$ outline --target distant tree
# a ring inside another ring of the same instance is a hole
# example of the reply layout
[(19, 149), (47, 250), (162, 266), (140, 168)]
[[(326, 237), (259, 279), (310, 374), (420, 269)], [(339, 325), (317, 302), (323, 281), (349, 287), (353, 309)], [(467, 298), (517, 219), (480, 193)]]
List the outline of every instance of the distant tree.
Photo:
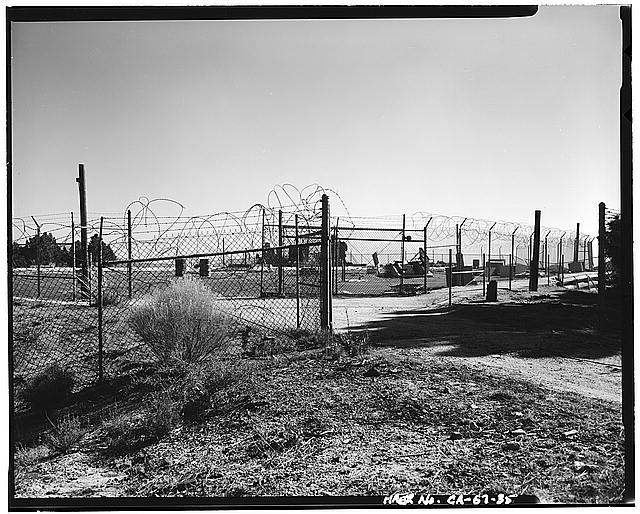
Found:
[[(91, 256), (92, 262), (97, 263), (99, 258), (100, 240), (98, 235), (94, 234), (91, 238), (88, 246), (88, 250)], [(104, 261), (113, 261), (117, 259), (115, 254), (109, 245), (104, 243), (104, 240), (102, 243), (102, 253)]]
[(18, 268), (27, 267), (32, 263), (27, 256), (26, 249), (25, 245), (22, 245), (16, 242), (12, 242), (12, 268)]
[(24, 250), (24, 256), (28, 259), (31, 264), (37, 263), (38, 254), (40, 264), (57, 264), (60, 260), (60, 248), (56, 241), (55, 237), (52, 234), (44, 232), (39, 237), (36, 235), (29, 239), (26, 244)]

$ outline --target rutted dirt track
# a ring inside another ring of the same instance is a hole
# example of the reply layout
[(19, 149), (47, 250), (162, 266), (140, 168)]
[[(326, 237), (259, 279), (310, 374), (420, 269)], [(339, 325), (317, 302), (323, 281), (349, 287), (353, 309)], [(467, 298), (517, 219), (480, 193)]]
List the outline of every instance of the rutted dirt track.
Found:
[(453, 288), (453, 309), (448, 309), (448, 290), (438, 290), (425, 295), (406, 297), (380, 297), (374, 298), (336, 297), (333, 301), (333, 322), (335, 330), (368, 330), (377, 345), (413, 348), (425, 355), (490, 370), (492, 374), (508, 379), (516, 377), (534, 382), (559, 391), (569, 391), (589, 397), (621, 403), (621, 358), (619, 341), (610, 333), (598, 334), (593, 313), (595, 294), (542, 285), (537, 293), (528, 293), (526, 280), (514, 282), (512, 291), (499, 290), (497, 304), (484, 303), (481, 290), (468, 291), (463, 288)]

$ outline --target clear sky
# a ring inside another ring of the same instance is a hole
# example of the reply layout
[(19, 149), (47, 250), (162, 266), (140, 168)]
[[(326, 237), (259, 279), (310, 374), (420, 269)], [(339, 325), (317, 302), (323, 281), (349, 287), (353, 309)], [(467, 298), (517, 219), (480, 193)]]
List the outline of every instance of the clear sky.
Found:
[(533, 209), (542, 209), (542, 225), (573, 229), (578, 221), (583, 232), (597, 234), (597, 202), (619, 209), (619, 91), (621, 76), (621, 28), (617, 6), (550, 7), (530, 18), (483, 20), (330, 20), (61, 23), (16, 23), (12, 24), (13, 210), (16, 216), (77, 211), (77, 163), (86, 163), (89, 212), (117, 213), (139, 197), (168, 197), (182, 202), (190, 215), (229, 210), (238, 211), (265, 200), (275, 184), (291, 183), (300, 187), (317, 183), (338, 192), (354, 216), (412, 213), (416, 211), (533, 223)]

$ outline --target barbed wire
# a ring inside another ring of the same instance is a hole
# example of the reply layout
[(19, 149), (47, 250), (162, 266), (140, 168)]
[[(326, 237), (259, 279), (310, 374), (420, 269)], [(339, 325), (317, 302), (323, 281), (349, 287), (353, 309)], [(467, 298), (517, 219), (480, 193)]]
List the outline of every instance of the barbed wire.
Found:
[[(372, 228), (401, 228), (402, 215), (360, 217), (351, 215), (347, 205), (336, 191), (314, 183), (300, 188), (288, 183), (275, 186), (267, 195), (265, 203), (257, 203), (242, 211), (224, 211), (204, 215), (186, 216), (184, 204), (170, 198), (152, 198), (142, 197), (128, 204), (120, 215), (103, 215), (103, 240), (108, 243), (118, 258), (123, 259), (128, 256), (128, 211), (131, 211), (131, 238), (132, 254), (134, 258), (173, 256), (189, 251), (194, 253), (223, 252), (225, 236), (234, 235), (236, 247), (259, 248), (265, 243), (277, 246), (280, 211), (283, 225), (293, 225), (297, 214), (299, 226), (309, 228), (321, 223), (321, 199), (323, 194), (329, 195), (331, 200), (331, 225), (340, 227), (341, 234), (348, 234), (350, 229), (364, 226)], [(462, 246), (468, 248), (479, 248), (488, 246), (489, 231), (493, 243), (511, 242), (512, 235), (516, 246), (528, 246), (535, 228), (530, 225), (503, 220), (488, 220), (418, 211), (406, 217), (406, 230), (421, 231), (427, 226), (427, 236), (430, 244), (455, 245), (457, 227), (460, 231)], [(80, 223), (77, 213), (43, 215), (36, 217), (41, 233), (51, 233), (62, 246), (79, 240)], [(541, 240), (547, 239), (549, 245), (558, 245), (562, 240), (562, 246), (572, 248), (576, 243), (576, 231), (542, 226)], [(23, 244), (37, 234), (37, 226), (33, 219), (26, 217), (13, 217), (13, 242)], [(90, 236), (100, 231), (100, 214), (92, 212), (87, 224)], [(580, 245), (595, 238), (591, 235), (580, 233)], [(619, 215), (618, 211), (607, 209), (608, 217)], [(75, 220), (75, 234), (71, 232), (71, 216)]]

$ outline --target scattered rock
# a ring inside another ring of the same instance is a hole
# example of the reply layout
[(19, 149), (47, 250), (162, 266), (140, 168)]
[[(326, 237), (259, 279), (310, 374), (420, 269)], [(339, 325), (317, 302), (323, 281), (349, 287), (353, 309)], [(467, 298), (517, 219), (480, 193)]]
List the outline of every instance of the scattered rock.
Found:
[(563, 436), (566, 437), (570, 437), (575, 435), (579, 432), (578, 431), (574, 429), (563, 433)]
[(519, 436), (520, 435), (524, 435), (526, 434), (525, 430), (521, 429), (518, 429), (514, 430), (510, 433), (513, 435)]

